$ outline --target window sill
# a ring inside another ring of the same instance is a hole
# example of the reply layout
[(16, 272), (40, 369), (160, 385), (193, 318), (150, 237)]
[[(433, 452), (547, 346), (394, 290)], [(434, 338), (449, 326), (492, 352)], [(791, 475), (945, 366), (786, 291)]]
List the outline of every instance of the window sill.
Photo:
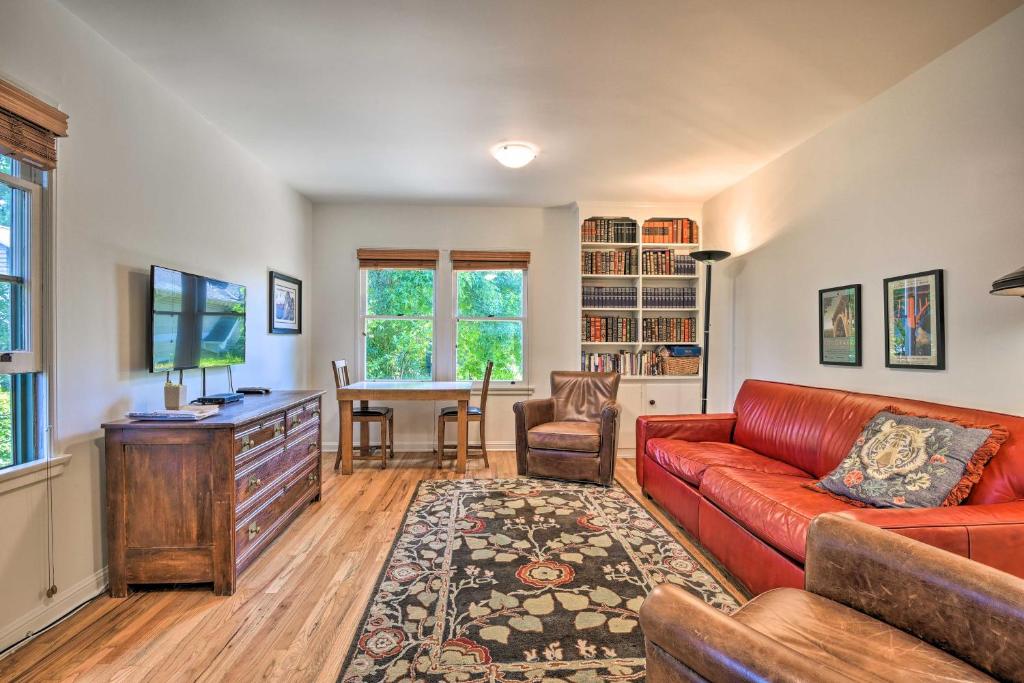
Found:
[[(531, 396), (534, 392), (534, 387), (523, 384), (509, 384), (497, 385), (492, 383), (489, 388), (489, 395), (527, 396)], [(477, 396), (482, 390), (478, 387), (474, 387), (472, 393)]]
[(48, 460), (44, 459), (6, 468), (0, 470), (0, 495), (33, 484), (46, 481), (48, 465), (51, 478), (62, 474), (71, 456), (67, 454), (54, 456)]

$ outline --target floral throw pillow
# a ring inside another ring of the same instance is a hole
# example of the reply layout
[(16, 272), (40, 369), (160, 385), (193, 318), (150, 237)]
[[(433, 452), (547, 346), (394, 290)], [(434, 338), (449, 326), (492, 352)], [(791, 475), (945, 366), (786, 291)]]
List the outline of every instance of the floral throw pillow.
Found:
[(908, 415), (894, 408), (889, 408), (876, 414), (866, 425), (843, 461), (830, 473), (807, 487), (831, 495), (859, 506), (909, 508), (925, 508), (956, 505), (963, 501), (980, 478), (982, 470), (1008, 436), (1007, 430), (998, 426), (974, 426), (955, 421)]

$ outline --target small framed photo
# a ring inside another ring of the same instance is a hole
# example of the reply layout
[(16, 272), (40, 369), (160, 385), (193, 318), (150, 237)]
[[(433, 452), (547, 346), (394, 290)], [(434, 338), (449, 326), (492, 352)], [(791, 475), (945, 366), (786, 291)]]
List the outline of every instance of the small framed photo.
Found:
[(818, 310), (819, 316), (819, 362), (824, 365), (861, 366), (861, 284), (856, 284), (819, 290)]
[(943, 271), (941, 269), (884, 279), (886, 339), (886, 367), (945, 370)]
[(299, 279), (276, 272), (271, 270), (269, 285), (269, 333), (274, 334), (301, 334), (302, 328), (302, 283)]

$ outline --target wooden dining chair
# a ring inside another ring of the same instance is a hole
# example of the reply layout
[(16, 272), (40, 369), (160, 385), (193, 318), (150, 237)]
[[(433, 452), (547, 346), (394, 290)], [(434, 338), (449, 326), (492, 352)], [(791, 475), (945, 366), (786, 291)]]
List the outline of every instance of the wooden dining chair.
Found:
[[(385, 470), (387, 459), (394, 457), (394, 432), (393, 411), (392, 407), (380, 406), (369, 407), (367, 401), (361, 401), (359, 407), (352, 410), (353, 429), (356, 423), (361, 425), (359, 445), (359, 456), (353, 455), (353, 459), (368, 459), (376, 457), (370, 453), (374, 447), (365, 442), (370, 438), (363, 430), (363, 424), (368, 431), (370, 423), (378, 423), (380, 427), (380, 467)], [(346, 360), (333, 360), (332, 365), (337, 388), (341, 388), (350, 384), (348, 369)], [(345, 426), (339, 423), (339, 432), (338, 449), (334, 469), (339, 470), (342, 454), (342, 440), (341, 431)], [(341, 412), (339, 408), (339, 421)]]
[[(478, 445), (467, 444), (467, 457), (483, 458), (485, 467), (489, 467), (486, 445), (485, 426), (486, 405), (493, 366), (493, 361), (488, 361), (481, 390), (480, 406), (469, 406), (468, 411), (468, 420), (479, 424), (480, 441)], [(445, 436), (445, 425), (449, 422), (458, 422), (458, 406), (449, 406), (441, 410), (438, 417), (437, 434), (436, 463), (438, 469), (442, 468), (444, 458), (454, 459), (457, 455), (456, 446), (451, 446), (452, 452), (450, 456), (446, 453)]]

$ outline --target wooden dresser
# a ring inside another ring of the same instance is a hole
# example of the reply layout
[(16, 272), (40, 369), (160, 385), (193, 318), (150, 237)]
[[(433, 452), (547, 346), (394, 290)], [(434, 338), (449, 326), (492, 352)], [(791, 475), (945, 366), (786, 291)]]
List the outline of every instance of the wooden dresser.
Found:
[(232, 595), (238, 575), (273, 541), (310, 502), (321, 499), (321, 391), (276, 391), (268, 395), (249, 395), (241, 402), (222, 407), (220, 414), (202, 421), (183, 423), (120, 421), (105, 424), (106, 486), (110, 588), (112, 597), (126, 597), (129, 584), (212, 583), (216, 595)]

